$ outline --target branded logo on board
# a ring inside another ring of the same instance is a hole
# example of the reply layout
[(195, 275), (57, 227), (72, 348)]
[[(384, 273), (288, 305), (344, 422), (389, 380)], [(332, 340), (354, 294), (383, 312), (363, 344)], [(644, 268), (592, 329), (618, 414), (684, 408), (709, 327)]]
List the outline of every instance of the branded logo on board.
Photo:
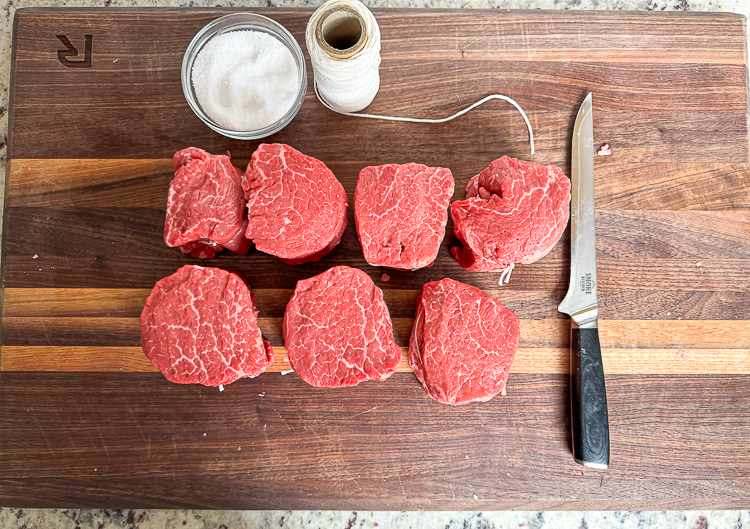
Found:
[(71, 57), (79, 57), (79, 51), (71, 42), (66, 35), (56, 35), (57, 37), (67, 49), (63, 50), (58, 50), (58, 59), (63, 66), (71, 68), (79, 67), (92, 67), (92, 59), (93, 35), (85, 35), (84, 39), (84, 51), (83, 58), (73, 60)]

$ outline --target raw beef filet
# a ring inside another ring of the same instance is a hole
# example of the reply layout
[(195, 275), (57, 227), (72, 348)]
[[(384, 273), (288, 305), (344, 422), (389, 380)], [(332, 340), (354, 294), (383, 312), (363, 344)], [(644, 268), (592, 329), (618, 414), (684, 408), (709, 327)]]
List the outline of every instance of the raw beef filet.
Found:
[(480, 289), (447, 278), (440, 281), (426, 283), (417, 302), (417, 309), (409, 347), (409, 362), (427, 394), (438, 402), (456, 405), (477, 401), (488, 401), (503, 389), (518, 345), (520, 333), (518, 319), (514, 313), (500, 304), (498, 300), (483, 293)]
[(447, 220), (447, 209), (454, 190), (454, 179), (449, 169), (410, 163), (402, 165), (394, 164), (365, 168), (360, 171), (354, 197), (354, 210), (355, 222), (366, 260), (370, 265), (409, 270), (432, 266), (444, 237)]
[(147, 300), (140, 319), (142, 348), (152, 364), (160, 370), (169, 381), (180, 383), (198, 383), (209, 386), (227, 384), (243, 377), (254, 377), (266, 370), (274, 361), (273, 349), (263, 337), (258, 326), (254, 295), (244, 280), (237, 274), (226, 270), (187, 265), (157, 283)]
[(254, 242), (258, 250), (274, 255), (288, 264), (293, 265), (320, 260), (339, 243), (347, 222), (347, 196), (342, 186), (330, 170), (320, 161), (283, 144), (262, 144), (254, 153), (243, 179), (242, 184), (248, 204), (248, 222), (246, 236)]
[(452, 247), (452, 253), (464, 269), (476, 271), (501, 271), (512, 268), (515, 263), (530, 264), (545, 256), (558, 242), (568, 222), (571, 183), (558, 167), (553, 165), (545, 166), (504, 156), (491, 163), (489, 167), (471, 179), (466, 187), (466, 200), (453, 202), (451, 206), (451, 213), (454, 223), (454, 232), (464, 247)]
[(293, 296), (286, 309), (283, 326), (283, 333), (289, 360), (296, 373), (311, 385), (321, 387), (336, 387), (353, 386), (364, 380), (385, 380), (395, 371), (402, 359), (402, 352), (394, 340), (391, 320), (381, 291), (364, 271), (344, 266), (338, 266), (311, 278), (298, 282)]
[(243, 236), (247, 222), (246, 218), (245, 203), (241, 186), (242, 171), (232, 166), (228, 156), (210, 154), (200, 149), (190, 147), (177, 152), (173, 158), (175, 177), (170, 185), (164, 233), (164, 240), (168, 246), (179, 247), (183, 252), (199, 258), (212, 258), (225, 248), (243, 255), (248, 252), (252, 243)]

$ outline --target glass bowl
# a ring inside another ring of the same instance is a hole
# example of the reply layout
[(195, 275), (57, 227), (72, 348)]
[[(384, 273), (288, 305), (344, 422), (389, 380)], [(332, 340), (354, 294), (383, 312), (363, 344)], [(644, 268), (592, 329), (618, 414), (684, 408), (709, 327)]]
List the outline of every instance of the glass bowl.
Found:
[[(191, 109), (203, 122), (216, 132), (231, 138), (243, 140), (254, 140), (269, 136), (279, 131), (292, 121), (298, 112), (306, 95), (307, 85), (307, 79), (304, 55), (299, 44), (289, 31), (280, 24), (270, 18), (252, 13), (234, 13), (219, 18), (209, 23), (194, 36), (184, 55), (181, 71), (181, 78), (183, 93)], [(196, 96), (192, 80), (192, 74), (193, 64), (199, 52), (212, 38), (225, 33), (240, 30), (251, 30), (264, 32), (276, 38), (291, 52), (297, 66), (300, 83), (299, 90), (294, 103), (281, 119), (261, 129), (245, 131), (238, 131), (225, 128), (214, 121), (204, 112)]]

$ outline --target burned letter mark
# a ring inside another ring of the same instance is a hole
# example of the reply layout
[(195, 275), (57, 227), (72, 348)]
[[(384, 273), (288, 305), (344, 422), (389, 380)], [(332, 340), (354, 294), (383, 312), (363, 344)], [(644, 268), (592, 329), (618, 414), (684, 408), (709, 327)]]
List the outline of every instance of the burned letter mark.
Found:
[(84, 54), (82, 59), (71, 60), (71, 57), (79, 57), (79, 50), (71, 43), (67, 36), (63, 35), (57, 35), (57, 37), (67, 49), (63, 50), (58, 50), (58, 58), (61, 64), (64, 66), (72, 68), (79, 67), (92, 67), (92, 55), (93, 35), (85, 35)]

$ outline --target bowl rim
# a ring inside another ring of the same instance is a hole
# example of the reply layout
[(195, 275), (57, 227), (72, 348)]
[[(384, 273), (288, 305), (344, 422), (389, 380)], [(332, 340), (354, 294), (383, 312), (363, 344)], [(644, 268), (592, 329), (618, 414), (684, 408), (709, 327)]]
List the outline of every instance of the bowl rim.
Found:
[[(242, 140), (253, 140), (267, 137), (281, 130), (292, 121), (299, 111), (307, 93), (307, 77), (305, 56), (297, 39), (281, 24), (272, 18), (256, 13), (243, 11), (224, 15), (211, 21), (198, 31), (188, 45), (184, 53), (181, 68), (181, 80), (183, 95), (192, 111), (203, 123), (216, 132), (230, 138)], [(203, 110), (193, 92), (192, 77), (193, 64), (203, 46), (215, 36), (229, 32), (242, 30), (253, 30), (266, 32), (272, 35), (291, 51), (300, 74), (300, 84), (295, 101), (290, 109), (277, 121), (260, 129), (241, 131), (226, 128), (213, 121)], [(251, 27), (260, 22), (272, 27), (261, 26)]]

